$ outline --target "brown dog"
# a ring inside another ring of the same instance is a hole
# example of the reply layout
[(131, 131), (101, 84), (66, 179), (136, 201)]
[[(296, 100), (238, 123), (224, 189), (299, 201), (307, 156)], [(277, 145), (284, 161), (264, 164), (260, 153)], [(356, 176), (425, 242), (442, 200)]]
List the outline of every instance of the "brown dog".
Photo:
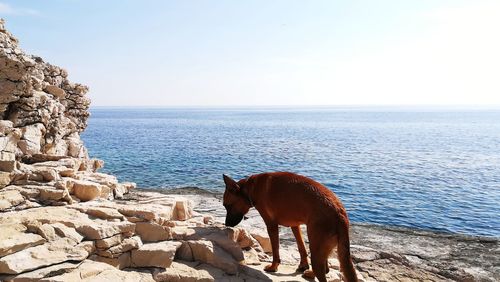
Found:
[[(276, 272), (280, 263), (279, 248), (279, 234), (278, 225), (287, 226), (291, 228), (296, 239), (301, 259), (298, 271), (305, 271), (304, 276), (311, 278), (315, 275), (319, 281), (327, 281), (325, 275), (328, 271), (327, 259), (333, 248), (337, 246), (338, 256), (340, 267), (345, 279), (350, 282), (358, 280), (350, 255), (349, 230), (349, 223), (345, 208), (333, 192), (319, 183), (307, 177), (287, 172), (272, 172), (253, 175), (237, 182), (225, 175), (223, 176), (226, 187), (223, 198), (223, 204), (227, 211), (225, 224), (233, 228), (240, 222), (251, 207), (255, 207), (262, 217), (267, 227), (272, 246), (273, 258), (273, 263), (265, 267), (265, 271)], [(300, 224), (306, 224), (310, 247), (312, 272), (308, 270), (307, 252), (302, 237), (300, 229)]]

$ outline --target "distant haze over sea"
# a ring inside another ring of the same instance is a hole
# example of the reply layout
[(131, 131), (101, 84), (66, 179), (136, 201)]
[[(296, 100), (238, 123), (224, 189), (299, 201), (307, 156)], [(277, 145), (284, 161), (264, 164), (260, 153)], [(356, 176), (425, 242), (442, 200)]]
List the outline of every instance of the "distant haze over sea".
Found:
[(192, 186), (219, 191), (223, 189), (222, 172), (237, 178), (264, 171), (293, 171), (313, 178), (333, 190), (347, 207), (351, 221), (411, 227), (486, 236), (500, 237), (500, 107), (490, 106), (467, 107), (463, 106), (443, 107), (383, 106), (379, 107), (340, 106), (336, 107), (287, 107), (147, 108), (93, 107), (88, 128), (82, 135), (91, 156), (105, 160), (104, 171), (117, 175), (121, 181), (132, 181), (144, 188), (167, 188)]

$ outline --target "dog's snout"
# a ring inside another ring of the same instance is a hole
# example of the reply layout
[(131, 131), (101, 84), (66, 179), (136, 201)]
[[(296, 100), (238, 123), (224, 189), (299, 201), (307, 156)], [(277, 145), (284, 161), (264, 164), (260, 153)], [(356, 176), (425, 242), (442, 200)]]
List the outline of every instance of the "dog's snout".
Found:
[(233, 227), (240, 223), (244, 217), (242, 214), (230, 214), (228, 213), (226, 217), (225, 224), (226, 226)]

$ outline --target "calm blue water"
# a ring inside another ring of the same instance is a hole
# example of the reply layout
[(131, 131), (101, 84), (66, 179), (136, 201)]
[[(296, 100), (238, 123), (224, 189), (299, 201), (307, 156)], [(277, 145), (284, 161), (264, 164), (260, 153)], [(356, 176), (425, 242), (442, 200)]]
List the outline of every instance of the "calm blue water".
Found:
[(141, 187), (152, 187), (156, 188), (194, 186), (217, 190), (223, 189), (222, 172), (237, 178), (265, 171), (292, 171), (312, 177), (332, 189), (347, 207), (351, 221), (393, 225), (488, 236), (500, 237), (500, 111), (458, 111), (375, 109), (366, 108), (302, 109), (132, 109), (101, 108), (93, 110), (87, 130), (82, 135), (91, 156), (106, 160), (104, 172), (115, 174), (122, 181), (134, 181)]

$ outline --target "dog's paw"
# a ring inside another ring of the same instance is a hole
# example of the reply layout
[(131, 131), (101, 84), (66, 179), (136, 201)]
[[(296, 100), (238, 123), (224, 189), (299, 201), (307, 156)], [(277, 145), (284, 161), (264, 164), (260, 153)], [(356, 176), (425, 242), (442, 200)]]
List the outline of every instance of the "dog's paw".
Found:
[(300, 264), (296, 270), (296, 272), (298, 272), (302, 273), (307, 270), (309, 269), (309, 265), (307, 264)]
[(313, 271), (308, 269), (309, 270), (305, 270), (302, 276), (303, 278), (310, 279), (314, 279), (315, 277), (315, 275)]
[(273, 263), (273, 264), (268, 265), (264, 267), (264, 271), (269, 272), (276, 272), (278, 268), (278, 264)]

